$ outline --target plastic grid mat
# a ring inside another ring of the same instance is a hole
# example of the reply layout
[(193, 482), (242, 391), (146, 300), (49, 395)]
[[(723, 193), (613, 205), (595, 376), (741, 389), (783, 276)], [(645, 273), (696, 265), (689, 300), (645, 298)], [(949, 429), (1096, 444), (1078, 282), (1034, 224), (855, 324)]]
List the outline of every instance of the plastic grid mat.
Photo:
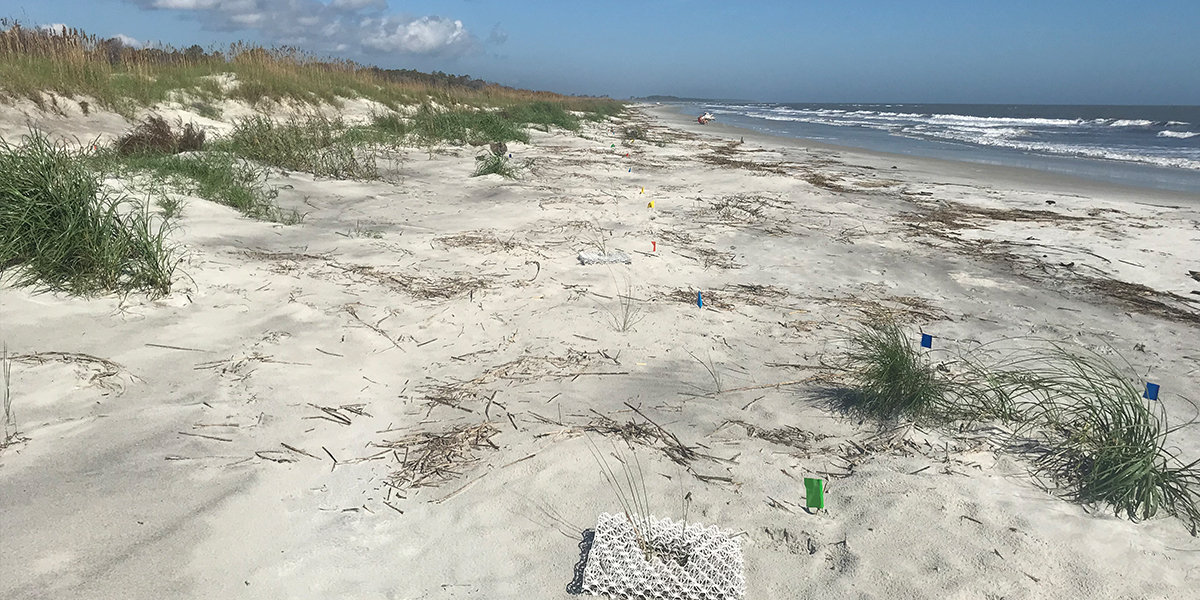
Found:
[(602, 513), (598, 518), (593, 545), (589, 553), (583, 575), (583, 591), (593, 594), (606, 594), (615, 598), (640, 598), (668, 600), (739, 600), (745, 593), (742, 549), (739, 541), (715, 526), (707, 527), (695, 523), (687, 525), (653, 517), (643, 520), (636, 516), (652, 554), (648, 559), (639, 542), (637, 530), (626, 516)]

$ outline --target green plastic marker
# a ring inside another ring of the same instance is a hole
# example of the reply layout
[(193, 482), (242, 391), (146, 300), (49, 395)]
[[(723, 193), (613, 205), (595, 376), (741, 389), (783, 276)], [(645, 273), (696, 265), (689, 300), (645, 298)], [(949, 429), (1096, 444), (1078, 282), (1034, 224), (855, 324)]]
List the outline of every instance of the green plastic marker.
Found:
[(805, 478), (804, 483), (806, 491), (806, 506), (809, 508), (824, 509), (824, 497), (823, 480), (812, 478)]

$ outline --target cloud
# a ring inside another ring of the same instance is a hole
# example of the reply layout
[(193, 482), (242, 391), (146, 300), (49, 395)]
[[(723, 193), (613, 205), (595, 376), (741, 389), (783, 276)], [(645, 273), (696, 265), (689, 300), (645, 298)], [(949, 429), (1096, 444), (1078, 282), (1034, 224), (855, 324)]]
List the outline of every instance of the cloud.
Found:
[(344, 54), (397, 54), (452, 58), (481, 52), (481, 44), (462, 22), (435, 15), (418, 17), (389, 14), (386, 0), (299, 0), (126, 0), (144, 9), (189, 12), (207, 29), (225, 31), (257, 30), (264, 44), (297, 46), (315, 52), (336, 52)]
[(140, 48), (144, 45), (142, 42), (132, 37), (121, 34), (117, 34), (112, 38), (119, 40), (125, 47), (134, 48)]
[(508, 33), (497, 23), (492, 30), (486, 41), (487, 43), (495, 45), (502, 45), (508, 40)]
[(65, 24), (59, 23), (52, 24), (48, 24), (40, 25), (36, 29), (47, 31), (51, 31), (58, 35), (65, 35), (66, 31), (68, 28)]

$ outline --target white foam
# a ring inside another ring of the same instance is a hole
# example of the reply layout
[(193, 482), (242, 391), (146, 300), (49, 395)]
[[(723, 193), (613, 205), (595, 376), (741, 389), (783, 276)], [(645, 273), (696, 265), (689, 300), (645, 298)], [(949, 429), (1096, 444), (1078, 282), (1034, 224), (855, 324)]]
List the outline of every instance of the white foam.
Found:
[(1157, 133), (1157, 137), (1161, 137), (1185, 139), (1200, 136), (1200, 132), (1178, 131), (1173, 131), (1165, 130)]
[(1111, 123), (1111, 126), (1116, 127), (1147, 127), (1155, 124), (1155, 121), (1141, 120), (1117, 120)]

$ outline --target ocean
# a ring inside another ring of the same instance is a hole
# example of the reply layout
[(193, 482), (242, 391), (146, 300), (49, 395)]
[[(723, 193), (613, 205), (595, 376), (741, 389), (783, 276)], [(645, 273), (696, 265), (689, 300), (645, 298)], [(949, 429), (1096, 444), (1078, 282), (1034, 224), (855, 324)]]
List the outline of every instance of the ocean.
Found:
[(685, 113), (712, 112), (720, 122), (776, 135), (808, 139), (849, 147), (969, 162), (1036, 169), (1132, 186), (1200, 193), (1200, 106), (965, 105), (961, 104), (813, 104), (688, 102), (683, 104)]

